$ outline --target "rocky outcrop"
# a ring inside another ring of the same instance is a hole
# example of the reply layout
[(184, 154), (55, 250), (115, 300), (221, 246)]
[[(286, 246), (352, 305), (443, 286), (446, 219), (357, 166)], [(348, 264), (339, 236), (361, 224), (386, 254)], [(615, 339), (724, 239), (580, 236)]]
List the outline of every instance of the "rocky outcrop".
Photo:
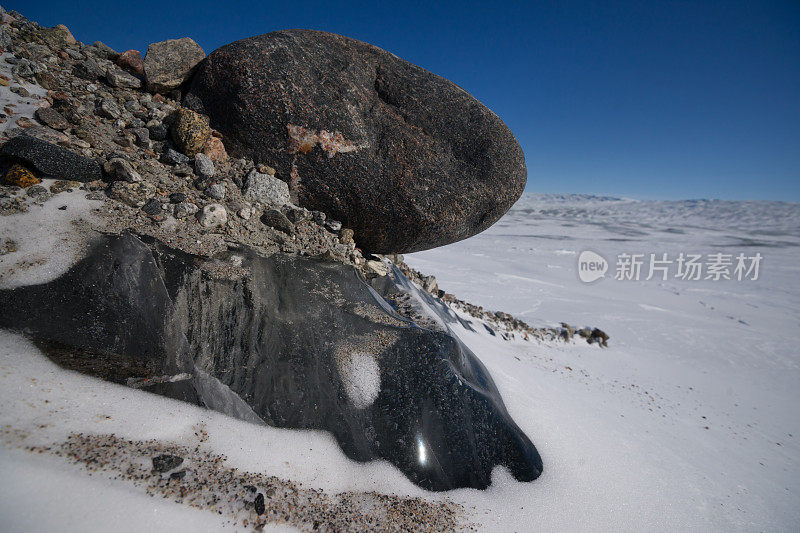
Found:
[(224, 134), (227, 150), (276, 167), (278, 176), (289, 181), (301, 205), (327, 213), (355, 231), (356, 242), (371, 252), (408, 252), (440, 246), (474, 235), (496, 222), (519, 197), (527, 181), (523, 151), (506, 125), (492, 112), (457, 85), (374, 46), (334, 34), (308, 30), (288, 30), (249, 38), (224, 46), (208, 56), (192, 80), (185, 104), (210, 116), (212, 126)]
[[(447, 320), (457, 320), (454, 314), (433, 317), (430, 325), (416, 324), (397, 313), (384, 295), (416, 289), (397, 270), (368, 286), (351, 267), (315, 259), (279, 254), (264, 258), (244, 249), (204, 261), (130, 234), (100, 237), (87, 257), (54, 282), (0, 292), (0, 327), (24, 330), (46, 350), (56, 345), (72, 368), (215, 409), (243, 419), (288, 428), (323, 429), (332, 433), (345, 453), (354, 460), (386, 459), (419, 485), (432, 490), (489, 486), (494, 465), (504, 465), (521, 482), (538, 478), (543, 466), (535, 447), (511, 419), (488, 372), (470, 350), (448, 331)], [(414, 294), (416, 300), (446, 308), (425, 295)]]
[(74, 44), (75, 40), (70, 31), (63, 25), (59, 25), (51, 28), (35, 26), (26, 27), (21, 30), (20, 38), (26, 41), (47, 46), (55, 50), (59, 50), (70, 44)]

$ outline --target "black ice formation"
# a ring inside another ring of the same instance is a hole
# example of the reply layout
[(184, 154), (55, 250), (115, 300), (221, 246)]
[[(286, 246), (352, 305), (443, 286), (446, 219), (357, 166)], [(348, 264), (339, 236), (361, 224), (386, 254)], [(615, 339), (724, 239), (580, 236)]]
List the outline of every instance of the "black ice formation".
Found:
[[(504, 465), (519, 481), (532, 481), (542, 473), (542, 461), (534, 445), (511, 418), (485, 366), (449, 329), (448, 323), (458, 319), (445, 306), (414, 287), (398, 270), (369, 284), (351, 267), (318, 259), (276, 254), (265, 258), (243, 248), (211, 260), (190, 256), (147, 238), (128, 234), (99, 237), (86, 257), (58, 279), (48, 283), (0, 291), (0, 326), (24, 332), (60, 365), (211, 408), (242, 419), (284, 428), (321, 429), (332, 433), (347, 456), (356, 461), (386, 459), (422, 488), (439, 491), (464, 487), (487, 488), (494, 465)], [(421, 327), (396, 312), (394, 304), (398, 293), (428, 313), (439, 324)], [(230, 265), (230, 254), (239, 255), (250, 275), (232, 279), (213, 273), (221, 265)]]

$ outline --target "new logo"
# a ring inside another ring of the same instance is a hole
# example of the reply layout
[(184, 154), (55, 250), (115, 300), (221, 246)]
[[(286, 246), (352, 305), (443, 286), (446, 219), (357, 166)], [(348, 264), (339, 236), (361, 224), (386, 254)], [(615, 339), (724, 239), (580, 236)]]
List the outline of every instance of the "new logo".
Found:
[(608, 262), (600, 255), (594, 252), (586, 250), (580, 253), (578, 260), (578, 274), (581, 281), (585, 283), (590, 283), (604, 277), (608, 269)]

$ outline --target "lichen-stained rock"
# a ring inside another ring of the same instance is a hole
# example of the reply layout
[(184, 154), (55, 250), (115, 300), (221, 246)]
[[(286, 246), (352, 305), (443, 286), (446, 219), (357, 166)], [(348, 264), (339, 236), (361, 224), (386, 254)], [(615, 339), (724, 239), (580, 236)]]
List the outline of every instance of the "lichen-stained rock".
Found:
[(65, 32), (65, 43), (68, 45), (75, 45), (77, 42), (71, 32), (65, 24), (59, 24), (54, 27), (57, 29), (59, 29)]
[(75, 39), (67, 28), (61, 24), (53, 28), (26, 26), (20, 32), (19, 37), (22, 41), (45, 45), (56, 51), (63, 49), (68, 45), (75, 43)]
[(108, 191), (108, 195), (113, 198), (132, 207), (138, 208), (144, 206), (147, 201), (155, 196), (156, 192), (155, 186), (145, 181), (136, 182), (116, 181), (111, 186)]
[(173, 39), (150, 44), (144, 59), (144, 71), (147, 83), (147, 89), (152, 92), (161, 93), (166, 93), (179, 87), (187, 81), (198, 65), (206, 55), (201, 47), (191, 39), (186, 37), (179, 39)]
[(26, 135), (19, 135), (6, 142), (0, 149), (0, 156), (8, 159), (24, 161), (38, 170), (44, 175), (56, 178), (86, 182), (102, 179), (101, 168), (96, 161), (76, 154), (66, 149), (46, 141)]
[(522, 193), (527, 175), (522, 148), (500, 118), (455, 84), (369, 44), (333, 34), (309, 30), (285, 30), (237, 41), (212, 52), (203, 62), (191, 82), (184, 104), (210, 116), (212, 126), (224, 135), (226, 148), (233, 156), (248, 156), (275, 167), (279, 176), (291, 184), (301, 206), (325, 212), (355, 231), (355, 239), (364, 249), (374, 252), (409, 252), (447, 244), (483, 231), (500, 218)]
[(7, 170), (4, 177), (5, 182), (11, 185), (15, 185), (19, 187), (26, 188), (36, 184), (41, 183), (42, 180), (35, 176), (33, 172), (27, 168), (19, 164), (16, 164)]
[(179, 150), (188, 156), (192, 157), (202, 151), (211, 135), (211, 131), (207, 117), (188, 109), (180, 109), (172, 126), (172, 138)]

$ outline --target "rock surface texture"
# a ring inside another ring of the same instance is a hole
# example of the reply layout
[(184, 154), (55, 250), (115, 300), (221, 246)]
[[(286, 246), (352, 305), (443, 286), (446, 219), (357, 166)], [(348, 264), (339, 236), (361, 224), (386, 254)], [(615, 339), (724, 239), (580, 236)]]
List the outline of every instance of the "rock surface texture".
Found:
[(42, 173), (51, 177), (86, 182), (101, 179), (102, 175), (100, 167), (94, 160), (78, 155), (69, 150), (48, 142), (26, 135), (20, 135), (5, 143), (0, 150), (0, 157), (23, 161), (31, 165)]
[(177, 88), (188, 80), (200, 61), (205, 57), (205, 53), (197, 43), (190, 38), (186, 37), (179, 39), (173, 39), (151, 44), (148, 48), (143, 64), (144, 73), (146, 77), (148, 90), (159, 93), (165, 93)]
[(507, 126), (491, 111), (455, 84), (369, 44), (334, 34), (309, 30), (287, 30), (236, 41), (213, 52), (201, 64), (190, 85), (184, 104), (210, 116), (212, 126), (224, 134), (227, 149), (237, 156), (247, 156), (276, 167), (278, 176), (289, 182), (301, 205), (327, 213), (355, 231), (355, 239), (367, 250), (381, 253), (418, 251), (461, 240), (486, 229), (500, 218), (519, 197), (527, 181), (523, 151)]
[[(541, 475), (542, 463), (536, 448), (510, 417), (489, 374), (473, 353), (445, 328), (423, 328), (396, 313), (384, 295), (416, 288), (397, 270), (370, 286), (350, 267), (321, 260), (278, 254), (265, 258), (245, 249), (236, 252), (237, 262), (250, 273), (239, 280), (216, 279), (203, 270), (212, 264), (131, 234), (99, 237), (89, 255), (63, 276), (49, 283), (0, 291), (0, 327), (23, 330), (46, 349), (54, 343), (70, 352), (70, 368), (205, 406), (249, 421), (281, 427), (331, 431), (346, 455), (359, 462), (382, 458), (394, 464), (418, 485), (431, 490), (489, 486), (494, 465), (505, 465), (518, 480), (529, 481)], [(417, 293), (413, 296), (437, 305), (432, 298)], [(444, 320), (459, 320), (451, 311)]]
[(176, 114), (176, 118), (172, 128), (172, 139), (176, 146), (186, 155), (192, 157), (202, 150), (211, 135), (211, 131), (206, 117), (202, 115), (187, 109), (181, 109)]

